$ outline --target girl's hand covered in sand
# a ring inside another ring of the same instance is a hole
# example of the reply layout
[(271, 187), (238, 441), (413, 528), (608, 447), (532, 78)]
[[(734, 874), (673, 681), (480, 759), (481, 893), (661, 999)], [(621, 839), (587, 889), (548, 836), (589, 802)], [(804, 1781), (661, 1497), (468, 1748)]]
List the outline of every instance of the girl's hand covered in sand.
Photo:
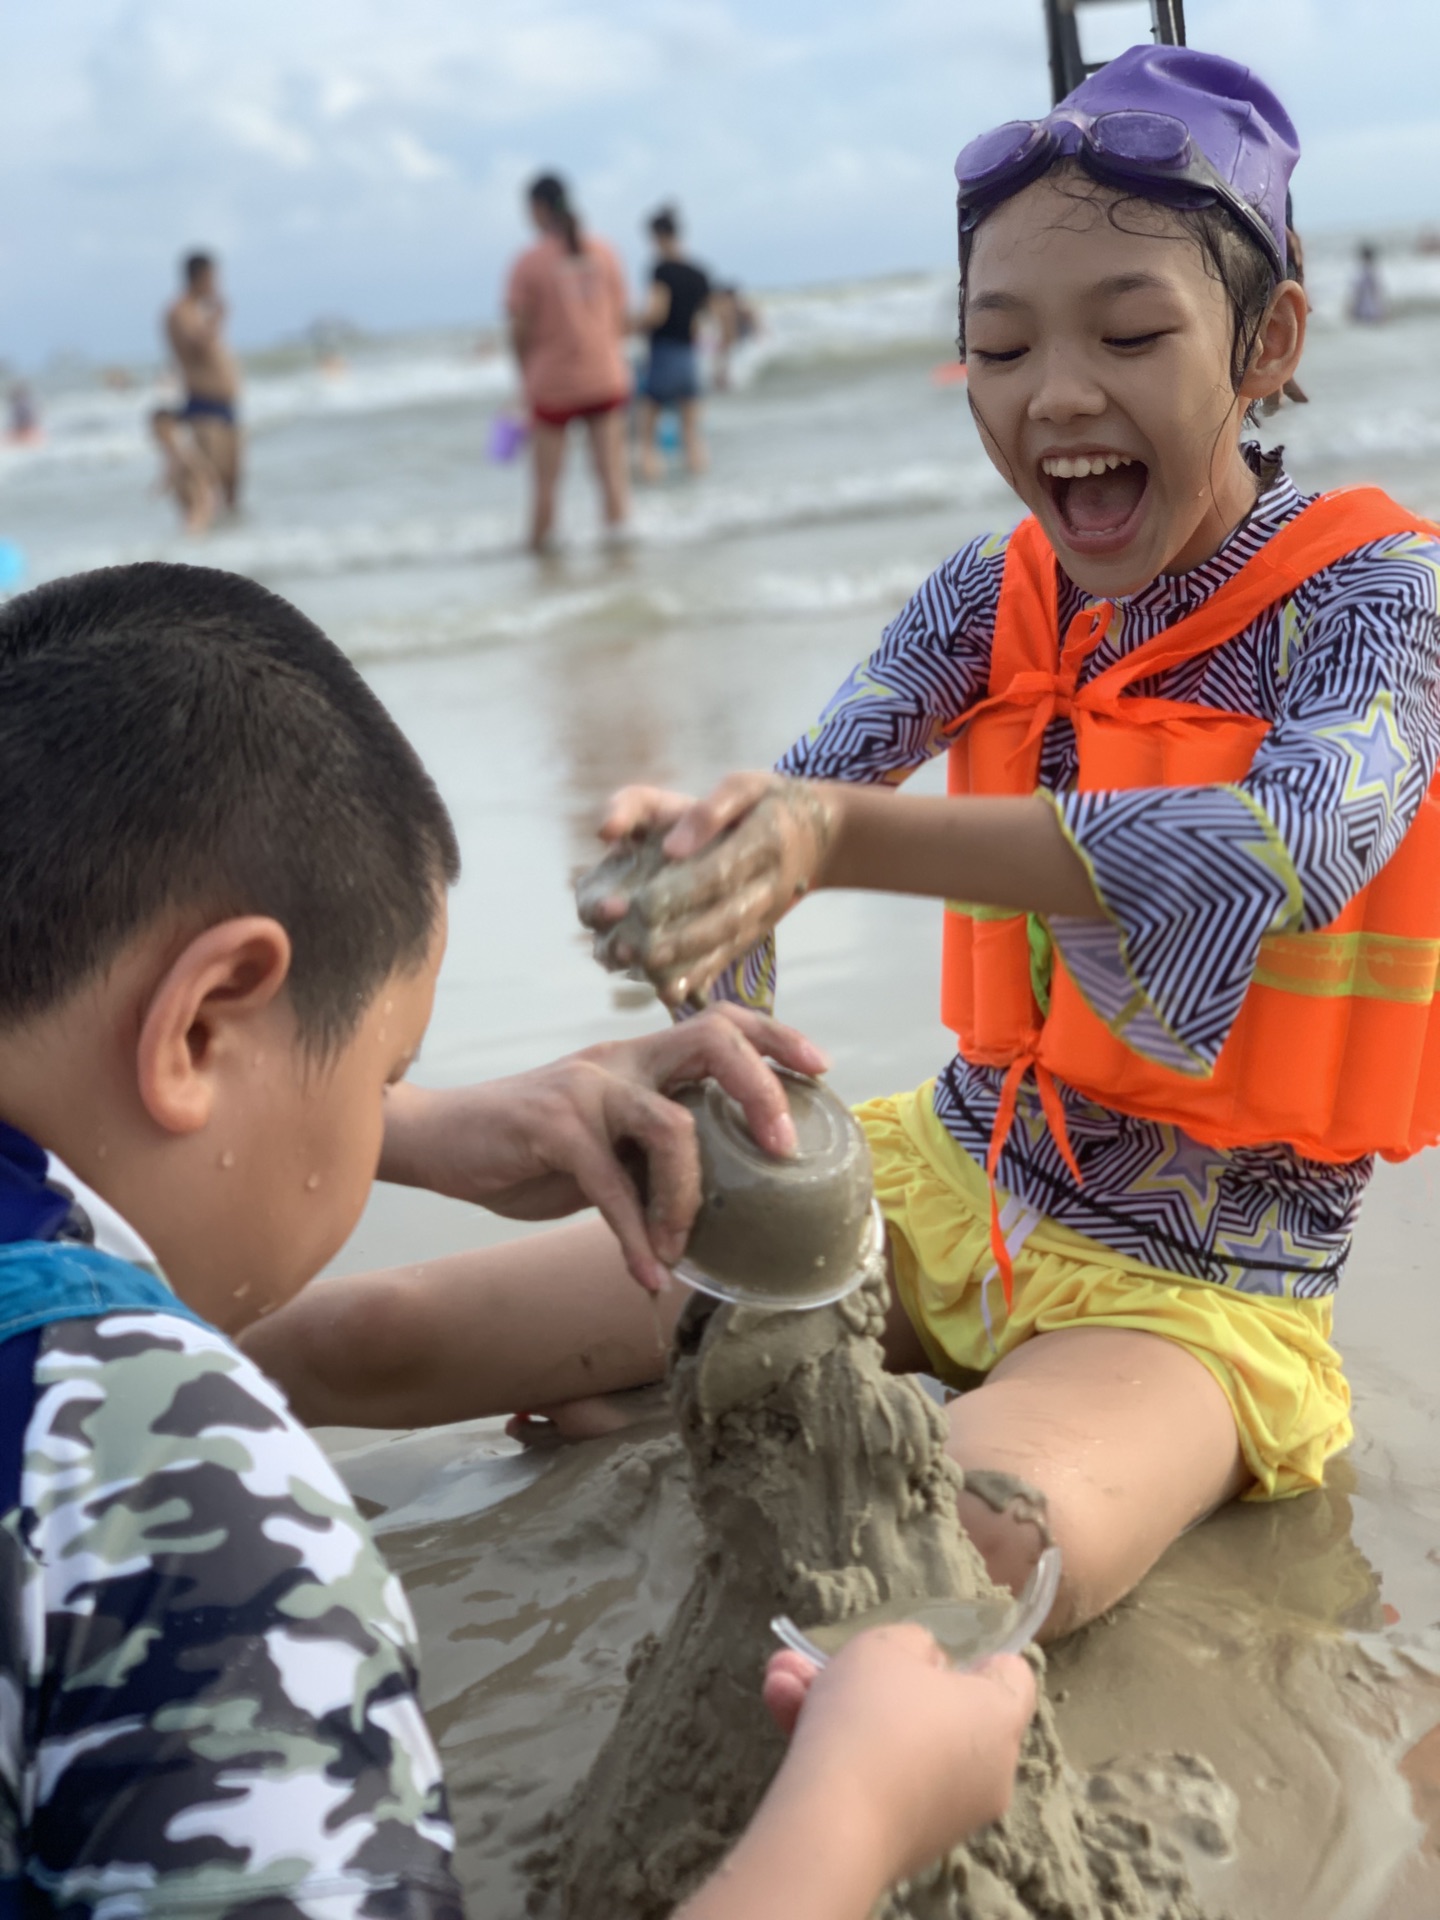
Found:
[[(795, 1151), (795, 1134), (783, 1090), (767, 1059), (808, 1075), (826, 1071), (826, 1055), (793, 1029), (752, 1011), (725, 1006), (676, 1027), (635, 1040), (597, 1045), (525, 1074), (468, 1088), (437, 1091), (401, 1083), (388, 1096), (381, 1178), (462, 1198), (510, 1218), (534, 1220), (562, 1217), (593, 1204), (619, 1240), (632, 1275), (651, 1291), (663, 1290), (688, 1237), (702, 1194), (691, 1114), (664, 1095), (671, 1089), (713, 1076), (740, 1105), (759, 1144), (781, 1157)], [(648, 1199), (643, 1199), (635, 1181), (643, 1162)]]
[(792, 1734), (791, 1748), (751, 1826), (719, 1873), (675, 1916), (681, 1920), (864, 1920), (886, 1887), (922, 1870), (976, 1830), (1000, 1817), (1009, 1807), (1022, 1739), (1036, 1707), (1036, 1682), (1027, 1662), (1016, 1656), (999, 1656), (974, 1673), (956, 1673), (930, 1634), (916, 1625), (872, 1629), (849, 1644), (820, 1674), (793, 1652), (772, 1657), (765, 1681), (765, 1700), (782, 1731)]
[[(833, 832), (834, 792), (819, 784), (755, 772), (728, 776), (702, 801), (644, 786), (624, 789), (613, 798), (600, 832), (606, 840), (619, 841), (634, 833), (666, 827), (664, 851), (677, 865), (663, 869), (635, 893), (635, 932), (614, 959), (641, 967), (667, 1005), (675, 1006), (703, 995), (727, 966), (752, 948), (820, 879)], [(588, 924), (603, 933), (626, 915), (632, 900), (619, 893), (600, 901)]]

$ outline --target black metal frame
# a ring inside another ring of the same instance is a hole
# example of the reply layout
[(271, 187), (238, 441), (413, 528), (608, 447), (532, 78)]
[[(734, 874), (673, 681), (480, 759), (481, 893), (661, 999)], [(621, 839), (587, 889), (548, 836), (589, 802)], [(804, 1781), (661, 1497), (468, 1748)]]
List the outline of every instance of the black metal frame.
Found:
[[(1058, 103), (1097, 66), (1087, 66), (1083, 59), (1076, 16), (1082, 6), (1106, 4), (1108, 0), (1044, 0), (1053, 100)], [(1150, 0), (1153, 37), (1158, 44), (1186, 45), (1183, 0)]]

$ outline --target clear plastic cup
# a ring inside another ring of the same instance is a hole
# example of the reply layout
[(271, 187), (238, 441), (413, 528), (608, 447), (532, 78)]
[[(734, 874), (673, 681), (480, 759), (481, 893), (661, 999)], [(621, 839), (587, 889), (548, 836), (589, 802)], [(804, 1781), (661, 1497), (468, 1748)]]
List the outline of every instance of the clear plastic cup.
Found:
[[(771, 1621), (772, 1631), (784, 1646), (821, 1667), (852, 1638), (875, 1626), (912, 1621), (929, 1629), (957, 1671), (969, 1671), (1002, 1654), (1018, 1653), (1033, 1641), (1054, 1604), (1062, 1568), (1061, 1548), (1053, 1545), (1043, 1550), (1020, 1597), (1007, 1601), (916, 1601), (891, 1603), (851, 1617), (832, 1626), (805, 1633), (785, 1614)], [(817, 1644), (815, 1633), (827, 1644)]]

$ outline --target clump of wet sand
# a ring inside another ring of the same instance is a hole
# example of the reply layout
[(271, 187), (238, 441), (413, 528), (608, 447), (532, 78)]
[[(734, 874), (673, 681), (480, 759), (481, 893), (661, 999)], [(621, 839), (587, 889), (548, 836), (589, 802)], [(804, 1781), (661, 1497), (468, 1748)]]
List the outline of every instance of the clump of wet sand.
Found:
[[(541, 1903), (549, 1909), (556, 1891), (565, 1920), (662, 1920), (719, 1862), (754, 1813), (783, 1748), (764, 1710), (758, 1684), (775, 1612), (786, 1611), (805, 1628), (835, 1622), (892, 1601), (986, 1598), (995, 1592), (956, 1514), (961, 1474), (944, 1453), (944, 1420), (916, 1383), (885, 1374), (881, 1358), (884, 1287), (874, 1282), (833, 1307), (804, 1313), (766, 1314), (698, 1299), (688, 1305), (677, 1332), (671, 1385), (704, 1543), (694, 1576), (667, 1632), (637, 1650), (624, 1709), (567, 1814)], [(1005, 1818), (883, 1902), (876, 1920), (1201, 1920), (1179, 1853), (1129, 1801), (1123, 1774), (1078, 1775), (1061, 1753), (1051, 1710), (1043, 1696), (1023, 1753), (1014, 1804)], [(1185, 1760), (1186, 1775), (1223, 1793), (1204, 1761)]]

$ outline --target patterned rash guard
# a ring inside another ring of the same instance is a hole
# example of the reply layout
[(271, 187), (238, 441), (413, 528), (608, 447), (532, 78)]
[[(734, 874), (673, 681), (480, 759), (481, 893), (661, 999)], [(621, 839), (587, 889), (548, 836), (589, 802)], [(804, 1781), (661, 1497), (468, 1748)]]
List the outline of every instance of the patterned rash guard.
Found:
[(406, 1601), (332, 1467), (265, 1377), (217, 1331), (161, 1310), (106, 1312), (0, 1338), (0, 1920), (93, 1915), (99, 1920), (239, 1920), (461, 1920), (450, 1863), (453, 1842), (436, 1755), (416, 1700), (416, 1635)]
[[(1089, 868), (1109, 919), (1051, 918), (1049, 931), (1086, 998), (1137, 1053), (1191, 1071), (1213, 1065), (1239, 1011), (1264, 935), (1323, 927), (1390, 857), (1413, 820), (1440, 755), (1440, 543), (1410, 534), (1380, 540), (1311, 577), (1292, 597), (1213, 652), (1138, 685), (1135, 691), (1260, 716), (1272, 726), (1246, 778), (1232, 786), (1076, 794), (1076, 746), (1068, 719), (1055, 719), (1045, 735), (1040, 776), (1066, 834)], [(1174, 1127), (1117, 1113), (1060, 1089), (1084, 1185), (1077, 1187), (1050, 1135), (1032, 1079), (1025, 1084), (997, 1183), (1025, 1206), (1153, 1267), (1259, 1294), (1311, 1296), (1333, 1292), (1347, 1258), (1355, 1215), (1374, 1163), (1318, 1164), (1282, 1146), (1220, 1151)], [(944, 728), (984, 697), (1008, 534), (975, 539), (934, 572), (778, 768), (789, 775), (895, 785), (945, 748)], [(1117, 603), (1114, 621), (1081, 676), (1090, 678), (1195, 608), (1307, 504), (1273, 456), (1245, 450), (1264, 485), (1257, 507), (1211, 560), (1183, 575), (1162, 577)], [(935, 1110), (954, 1140), (983, 1165), (1004, 1074), (954, 1057), (935, 1081)], [(720, 992), (753, 1005), (769, 1004), (775, 976), (769, 942), (737, 967)], [(1062, 575), (1060, 633), (1088, 599)]]

